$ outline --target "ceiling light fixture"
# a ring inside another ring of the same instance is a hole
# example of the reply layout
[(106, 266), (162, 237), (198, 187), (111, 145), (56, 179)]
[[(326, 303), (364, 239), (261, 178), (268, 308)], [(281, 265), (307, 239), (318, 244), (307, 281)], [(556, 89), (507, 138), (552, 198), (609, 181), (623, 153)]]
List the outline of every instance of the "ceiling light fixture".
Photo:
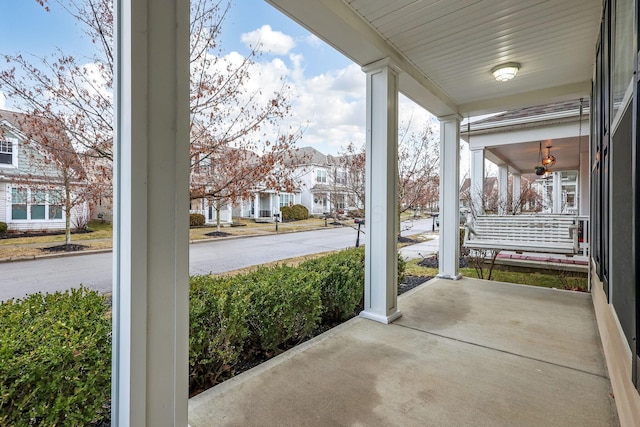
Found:
[(544, 165), (546, 169), (548, 169), (556, 164), (556, 160), (555, 156), (551, 155), (550, 151), (552, 146), (548, 146), (547, 149), (547, 154), (542, 160), (542, 165)]
[(502, 64), (495, 67), (490, 71), (496, 80), (501, 82), (508, 81), (514, 78), (519, 70), (521, 66), (519, 63), (513, 62)]

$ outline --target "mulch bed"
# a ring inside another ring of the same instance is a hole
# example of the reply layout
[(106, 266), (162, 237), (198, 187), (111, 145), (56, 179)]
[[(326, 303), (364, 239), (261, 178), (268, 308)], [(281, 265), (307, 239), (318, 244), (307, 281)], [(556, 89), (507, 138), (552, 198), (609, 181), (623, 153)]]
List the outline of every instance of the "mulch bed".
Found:
[[(438, 258), (434, 256), (429, 256), (431, 257), (426, 257), (422, 260), (418, 262), (418, 265), (422, 267), (431, 268), (439, 268), (438, 262)], [(459, 268), (465, 268), (469, 266), (467, 258), (461, 257), (459, 259)]]
[(72, 252), (81, 251), (89, 247), (85, 245), (75, 244), (63, 244), (51, 247), (41, 248), (42, 252), (53, 253), (68, 252)]
[(225, 237), (233, 235), (230, 233), (218, 231), (213, 231), (215, 232), (210, 232), (205, 234), (206, 236), (215, 237)]
[(398, 243), (418, 243), (418, 241), (417, 240), (402, 236), (399, 236), (397, 240), (398, 240)]

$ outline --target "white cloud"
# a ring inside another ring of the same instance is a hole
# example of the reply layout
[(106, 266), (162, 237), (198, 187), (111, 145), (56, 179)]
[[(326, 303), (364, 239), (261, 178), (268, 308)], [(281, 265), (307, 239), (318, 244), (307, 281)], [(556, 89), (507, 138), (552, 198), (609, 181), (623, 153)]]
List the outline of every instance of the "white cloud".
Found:
[(262, 51), (277, 55), (286, 55), (296, 46), (293, 38), (279, 31), (273, 31), (270, 25), (264, 25), (256, 30), (241, 35), (241, 41), (251, 48), (258, 47)]
[(305, 38), (305, 41), (310, 47), (315, 48), (319, 48), (323, 46), (323, 42), (316, 35), (312, 34), (311, 34)]

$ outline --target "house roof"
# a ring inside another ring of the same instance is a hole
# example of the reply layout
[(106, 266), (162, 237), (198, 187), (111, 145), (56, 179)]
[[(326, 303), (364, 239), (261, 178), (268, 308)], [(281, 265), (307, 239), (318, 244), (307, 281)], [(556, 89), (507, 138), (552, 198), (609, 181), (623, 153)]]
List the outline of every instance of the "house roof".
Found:
[[(34, 149), (40, 154), (58, 163), (63, 164), (74, 171), (77, 179), (85, 179), (86, 173), (78, 157), (78, 154), (63, 129), (50, 119), (45, 118), (8, 110), (0, 110), (0, 126), (9, 124), (13, 131), (17, 133), (20, 139), (33, 142), (28, 144), (22, 144), (23, 148), (28, 149)], [(24, 170), (15, 170), (7, 169), (2, 171), (4, 176), (20, 176), (24, 175)], [(42, 173), (40, 178), (44, 178), (46, 174)], [(0, 128), (0, 132), (4, 131)]]

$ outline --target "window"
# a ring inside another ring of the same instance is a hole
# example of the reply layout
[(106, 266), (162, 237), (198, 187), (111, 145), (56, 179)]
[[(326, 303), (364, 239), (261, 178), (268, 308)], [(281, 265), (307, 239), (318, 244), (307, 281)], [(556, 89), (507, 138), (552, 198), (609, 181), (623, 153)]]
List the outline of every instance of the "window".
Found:
[(62, 193), (59, 191), (52, 191), (49, 195), (49, 219), (62, 219)]
[(27, 189), (17, 188), (12, 188), (12, 220), (27, 220)]
[(11, 188), (11, 220), (50, 220), (63, 219), (62, 201), (62, 192), (54, 190), (48, 193), (46, 190), (40, 189), (18, 188)]
[(13, 145), (11, 141), (0, 141), (0, 164), (4, 164), (11, 165), (13, 164)]
[(338, 209), (345, 209), (346, 205), (345, 202), (345, 198), (343, 194), (337, 194), (335, 198), (335, 208)]
[(30, 210), (31, 218), (33, 220), (42, 220), (46, 219), (46, 193), (42, 190), (31, 190)]
[(295, 203), (294, 196), (294, 194), (286, 193), (281, 193), (280, 196), (280, 201), (279, 205), (281, 208), (285, 206), (289, 206)]
[(346, 172), (342, 171), (336, 171), (335, 179), (336, 183), (337, 184), (341, 184), (343, 185), (347, 183), (347, 179)]
[(326, 183), (327, 181), (327, 174), (326, 170), (320, 169), (318, 169), (316, 175), (316, 182), (321, 183)]

